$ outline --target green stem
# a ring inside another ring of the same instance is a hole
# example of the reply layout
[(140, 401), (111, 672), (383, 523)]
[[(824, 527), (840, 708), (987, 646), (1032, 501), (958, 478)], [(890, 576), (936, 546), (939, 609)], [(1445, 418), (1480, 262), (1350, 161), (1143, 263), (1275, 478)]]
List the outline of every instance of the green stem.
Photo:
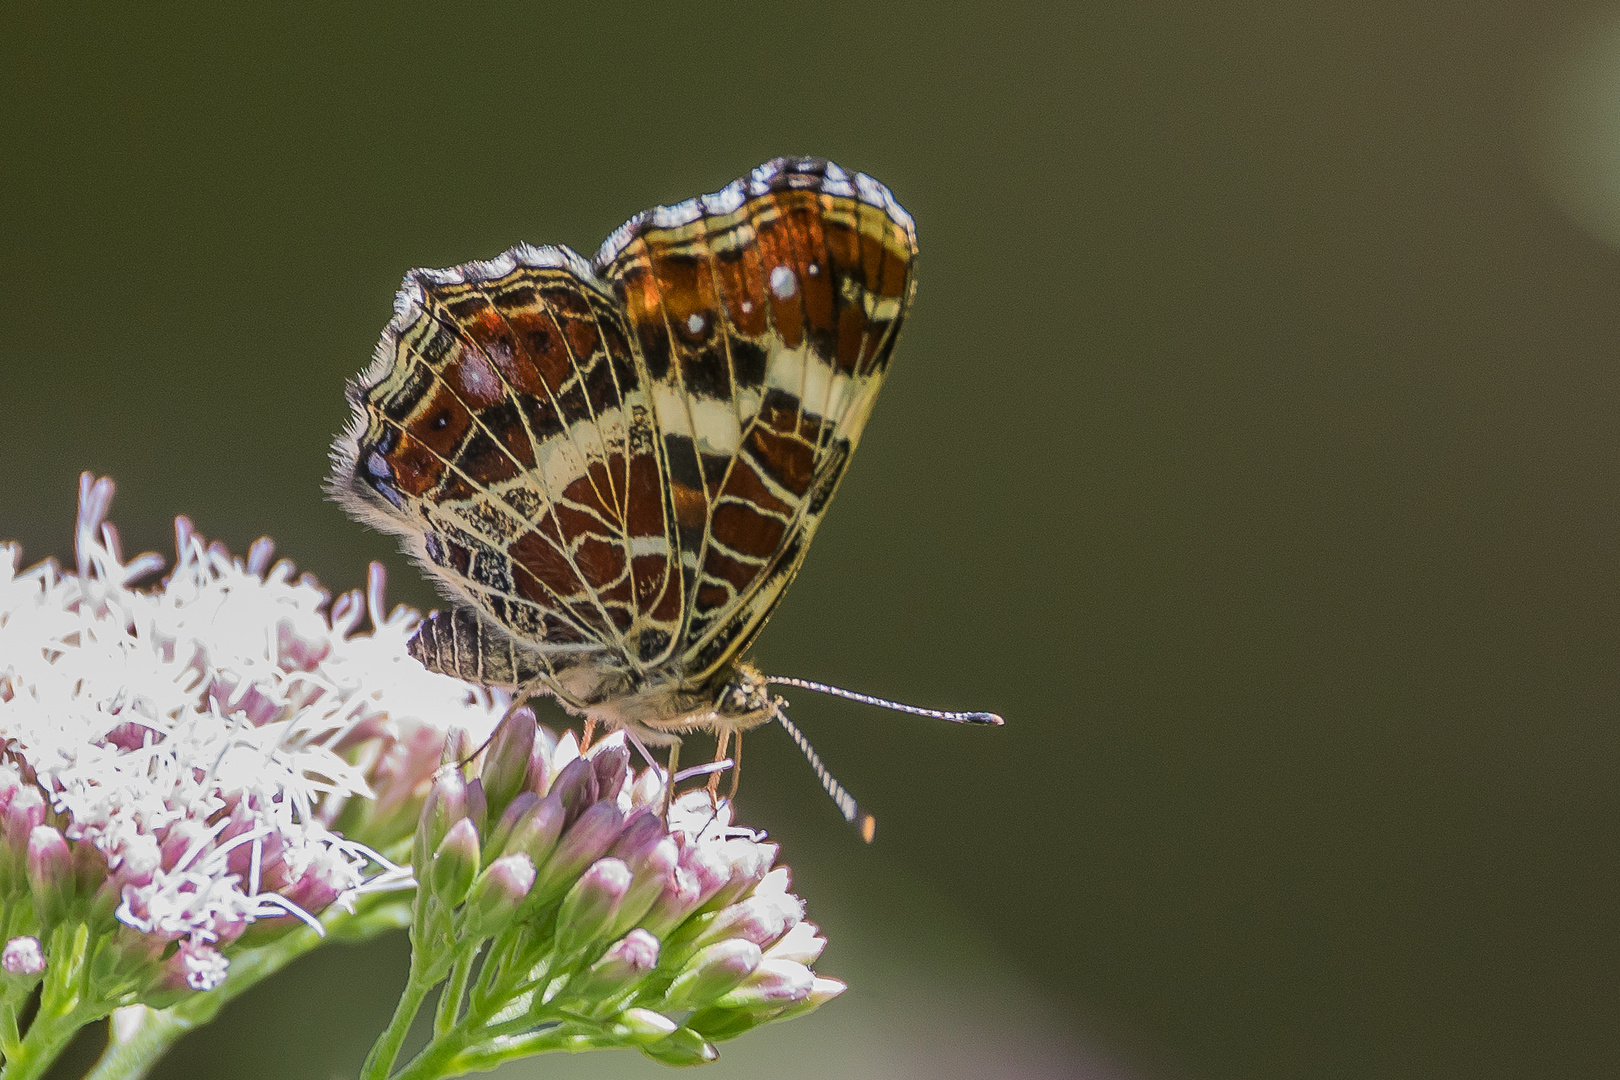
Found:
[(434, 1038), (393, 1080), (438, 1080), (442, 1077), (459, 1074), (448, 1071), (450, 1064), (467, 1046), (466, 1036), (458, 1031)]
[(465, 951), (453, 964), (449, 978), (442, 989), (435, 1015), (434, 1033), (436, 1037), (444, 1035), (454, 1028), (459, 1020), (460, 1008), (465, 992), (473, 960), (473, 951)]
[(17, 1019), (17, 1011), (21, 1002), (8, 994), (0, 1003), (0, 1060), (11, 1059), (19, 1051), (21, 1040)]
[(92, 995), (88, 977), (92, 940), (88, 927), (82, 923), (62, 923), (52, 931), (48, 953), (48, 968), (41, 991), (40, 1006), (28, 1029), (0, 1072), (0, 1080), (30, 1080), (43, 1074), (81, 1027), (111, 1012), (112, 1004)]
[(432, 984), (418, 979), (413, 971), (388, 1026), (373, 1046), (362, 1068), (361, 1080), (386, 1080), (412, 1024)]
[(141, 1024), (131, 1033), (121, 1038), (116, 1021), (111, 1022), (107, 1047), (85, 1080), (138, 1080), (147, 1074), (178, 1039), (200, 1023), (181, 1016), (178, 1007), (166, 1010), (154, 1010), (141, 1006), (131, 1006), (143, 1010)]
[(2, 1080), (33, 1080), (43, 1074), (77, 1033), (80, 1028), (98, 1017), (93, 1011), (76, 1009), (61, 1013), (54, 1012), (48, 1013), (42, 1008), (19, 1045), (16, 1052), (0, 1070)]
[[(121, 1037), (114, 1026), (103, 1054), (85, 1080), (142, 1080), (180, 1037), (214, 1019), (224, 1005), (320, 944), (322, 936), (306, 925), (269, 944), (235, 954), (227, 980), (214, 990), (196, 994), (166, 1010), (146, 1009), (139, 1027)], [(365, 938), (398, 925), (398, 917), (385, 910), (386, 897), (363, 905), (353, 914), (338, 912), (322, 921), (333, 937)]]

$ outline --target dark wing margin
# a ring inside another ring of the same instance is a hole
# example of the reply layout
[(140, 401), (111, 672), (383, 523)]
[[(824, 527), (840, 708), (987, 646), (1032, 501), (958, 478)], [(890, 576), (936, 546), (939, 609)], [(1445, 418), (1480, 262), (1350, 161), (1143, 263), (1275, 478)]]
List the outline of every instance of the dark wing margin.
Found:
[(797, 571), (870, 413), (914, 289), (917, 247), (913, 222), (881, 183), (822, 159), (781, 157), (713, 194), (637, 215), (608, 238), (595, 260), (595, 271), (620, 301), (645, 363), (667, 470), (686, 597), (674, 660), (689, 683), (703, 683), (750, 644)]
[[(401, 537), (405, 551), (433, 575), (459, 610), (426, 623), (412, 647), (429, 667), (483, 683), (537, 678), (570, 704), (585, 705), (607, 693), (616, 674), (639, 667), (649, 645), (662, 652), (682, 606), (673, 530), (645, 378), (618, 305), (584, 260), (568, 249), (519, 247), (491, 261), (407, 275), (370, 368), (348, 387), (354, 418), (333, 446), (332, 492), (355, 517)], [(508, 657), (480, 658), (465, 650), (482, 642)], [(493, 633), (476, 635), (468, 618), (487, 620)]]

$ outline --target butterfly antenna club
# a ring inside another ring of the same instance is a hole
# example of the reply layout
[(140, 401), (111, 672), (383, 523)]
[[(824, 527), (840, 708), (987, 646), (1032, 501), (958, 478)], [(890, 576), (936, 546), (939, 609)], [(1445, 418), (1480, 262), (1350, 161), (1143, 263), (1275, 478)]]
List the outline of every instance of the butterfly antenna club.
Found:
[(804, 755), (822, 785), (846, 820), (852, 824), (858, 822), (863, 841), (871, 843), (875, 834), (875, 819), (872, 815), (861, 812), (856, 800), (831, 774), (806, 736), (788, 717), (784, 709), (785, 702), (778, 698), (773, 703), (772, 712), (775, 720), (783, 727)]

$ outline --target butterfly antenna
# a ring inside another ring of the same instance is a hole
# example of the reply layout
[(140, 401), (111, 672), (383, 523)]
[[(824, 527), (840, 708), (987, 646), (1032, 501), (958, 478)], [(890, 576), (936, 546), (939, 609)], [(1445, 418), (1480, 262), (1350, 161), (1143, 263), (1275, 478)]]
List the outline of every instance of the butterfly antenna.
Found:
[(842, 785), (832, 776), (807, 738), (787, 716), (784, 710), (782, 701), (779, 697), (774, 703), (772, 710), (774, 717), (784, 728), (804, 755), (824, 788), (848, 823), (855, 823), (859, 818), (859, 826), (862, 838), (866, 843), (871, 843), (875, 834), (875, 819), (872, 815), (861, 813), (856, 801)]
[(958, 723), (965, 723), (998, 726), (1004, 725), (1004, 719), (996, 713), (977, 711), (944, 711), (924, 708), (852, 691), (825, 683), (790, 677), (768, 677), (764, 680), (771, 684), (795, 687), (855, 701), (895, 711)]

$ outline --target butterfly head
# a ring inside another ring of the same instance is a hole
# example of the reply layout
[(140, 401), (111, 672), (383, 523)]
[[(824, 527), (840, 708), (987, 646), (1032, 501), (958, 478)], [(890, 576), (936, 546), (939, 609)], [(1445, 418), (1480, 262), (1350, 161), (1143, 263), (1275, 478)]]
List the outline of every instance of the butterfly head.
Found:
[(770, 693), (768, 680), (751, 664), (739, 663), (720, 686), (713, 708), (720, 723), (733, 730), (746, 730), (773, 719), (782, 702)]

